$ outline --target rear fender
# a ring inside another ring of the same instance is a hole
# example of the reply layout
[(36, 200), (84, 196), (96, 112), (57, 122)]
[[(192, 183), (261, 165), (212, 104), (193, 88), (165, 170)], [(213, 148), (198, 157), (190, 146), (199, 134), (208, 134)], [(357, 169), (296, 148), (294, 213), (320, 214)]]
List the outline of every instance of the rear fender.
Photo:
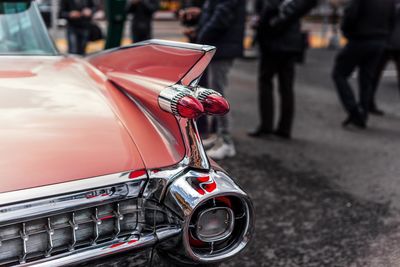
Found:
[[(148, 119), (155, 125), (154, 129), (163, 140), (164, 145), (170, 140), (183, 140), (185, 154), (180, 160), (188, 159), (188, 164), (198, 168), (209, 168), (207, 160), (199, 160), (199, 158), (205, 159), (206, 157), (202, 147), (196, 150), (194, 143), (202, 145), (196, 129), (196, 125), (191, 121), (182, 118), (178, 120), (173, 114), (164, 111), (160, 106), (159, 101), (160, 93), (167, 88), (184, 88), (181, 90), (189, 90), (191, 95), (199, 79), (207, 67), (215, 53), (215, 48), (210, 46), (155, 40), (151, 40), (125, 47), (105, 51), (88, 57), (87, 61), (103, 73), (111, 83), (126, 95), (143, 110)], [(159, 153), (154, 145), (149, 152), (149, 139), (133, 136), (140, 150), (145, 150), (150, 154)], [(147, 162), (147, 166), (155, 167), (156, 162)], [(144, 162), (152, 160), (144, 158)], [(132, 126), (137, 128), (137, 124)]]

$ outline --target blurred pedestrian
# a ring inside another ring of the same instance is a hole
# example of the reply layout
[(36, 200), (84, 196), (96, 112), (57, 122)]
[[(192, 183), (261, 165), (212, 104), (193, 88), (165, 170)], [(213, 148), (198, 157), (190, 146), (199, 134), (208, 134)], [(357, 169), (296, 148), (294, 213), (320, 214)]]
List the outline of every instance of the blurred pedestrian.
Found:
[(397, 72), (398, 86), (400, 93), (400, 0), (395, 0), (395, 18), (394, 27), (391, 33), (388, 43), (382, 56), (380, 60), (375, 74), (374, 79), (371, 97), (369, 108), (369, 113), (375, 115), (379, 116), (383, 116), (384, 112), (377, 106), (376, 101), (376, 95), (379, 85), (382, 74), (391, 59), (395, 64)]
[[(192, 18), (198, 17), (199, 19), (197, 26), (189, 29), (185, 33), (197, 41), (196, 43), (216, 46), (217, 51), (212, 62), (211, 62), (207, 71), (211, 88), (224, 95), (228, 84), (228, 74), (233, 65), (234, 59), (243, 56), (243, 44), (246, 14), (246, 0), (206, 0), (202, 8), (191, 7), (185, 10), (185, 16)], [(236, 155), (235, 147), (230, 133), (231, 121), (228, 116), (216, 117), (216, 138), (212, 138), (212, 142), (209, 140), (203, 140), (211, 145), (211, 148), (207, 150), (207, 154), (214, 159), (222, 159), (228, 157), (232, 157)]]
[[(348, 114), (348, 118), (343, 122), (343, 126), (352, 125), (363, 129), (367, 127), (368, 111), (371, 99), (371, 93), (373, 89), (374, 77), (380, 59), (383, 53), (393, 24), (394, 16), (394, 0), (351, 0), (346, 7), (342, 23), (342, 29), (343, 33), (348, 40), (348, 44), (341, 50), (337, 56), (333, 70), (333, 77), (339, 97), (344, 107)], [(355, 69), (358, 69), (359, 89), (359, 101), (357, 101), (348, 80)]]
[[(294, 91), (295, 69), (295, 63), (303, 57), (307, 44), (307, 35), (302, 33), (300, 19), (316, 5), (317, 0), (258, 0), (256, 4), (258, 8), (259, 19), (258, 26), (258, 41), (260, 46), (261, 58), (259, 73), (259, 107), (261, 123), (257, 129), (248, 133), (252, 137), (260, 137), (273, 134), (286, 139), (291, 139), (291, 134), (295, 108)], [(273, 81), (275, 76), (278, 76), (280, 103), (280, 117), (278, 125), (276, 129), (274, 124), (274, 86)]]
[(133, 14), (132, 24), (131, 26), (132, 38), (134, 42), (139, 42), (153, 38), (152, 37), (152, 25), (153, 15), (159, 8), (159, 0), (129, 0), (128, 7), (128, 13)]
[(69, 53), (74, 54), (84, 55), (85, 53), (87, 44), (89, 40), (92, 17), (94, 13), (95, 6), (92, 0), (62, 0), (60, 8), (60, 17), (67, 20), (67, 29), (68, 51)]

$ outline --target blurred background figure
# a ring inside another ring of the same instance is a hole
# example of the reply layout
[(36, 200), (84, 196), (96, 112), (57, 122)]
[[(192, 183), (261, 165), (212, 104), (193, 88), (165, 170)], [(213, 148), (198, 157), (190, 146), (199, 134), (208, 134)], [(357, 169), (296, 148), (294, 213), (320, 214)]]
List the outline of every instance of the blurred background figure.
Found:
[(340, 6), (342, 5), (344, 0), (329, 0), (329, 3), (331, 10), (330, 22), (332, 26), (332, 35), (329, 41), (329, 43), (328, 47), (331, 49), (336, 49), (340, 48), (340, 34), (339, 23), (340, 19), (339, 10)]
[[(228, 74), (233, 65), (234, 59), (243, 55), (243, 42), (245, 26), (246, 12), (246, 0), (206, 0), (202, 8), (194, 7), (190, 7), (184, 10), (180, 15), (190, 20), (198, 18), (198, 24), (194, 27), (189, 27), (184, 33), (197, 43), (212, 45), (217, 47), (217, 52), (207, 71), (210, 87), (224, 95), (226, 89), (228, 84)], [(211, 158), (218, 159), (222, 159), (228, 157), (232, 157), (236, 155), (236, 150), (230, 132), (231, 122), (229, 117), (225, 116), (216, 118), (216, 136), (204, 141), (211, 148), (206, 151)]]
[[(261, 60), (259, 70), (259, 106), (261, 123), (257, 129), (248, 134), (253, 137), (261, 137), (267, 135), (273, 134), (286, 139), (291, 139), (291, 134), (295, 108), (294, 94), (295, 62), (302, 58), (307, 46), (307, 35), (301, 31), (301, 24), (300, 19), (307, 13), (317, 4), (317, 0), (257, 0), (256, 6), (259, 17), (257, 39), (259, 43), (261, 55)], [(274, 117), (274, 77), (278, 76), (280, 103), (280, 117), (277, 129), (275, 129)]]
[(383, 116), (384, 112), (377, 106), (376, 101), (376, 95), (382, 75), (389, 61), (391, 60), (395, 63), (397, 72), (398, 86), (400, 92), (400, 0), (395, 0), (395, 23), (386, 48), (382, 56), (378, 65), (374, 79), (370, 103), (369, 108), (369, 113), (375, 115), (379, 116)]
[[(348, 114), (348, 118), (343, 122), (343, 126), (352, 125), (362, 129), (366, 127), (368, 116), (368, 111), (370, 104), (376, 70), (386, 45), (386, 42), (392, 29), (394, 16), (394, 0), (351, 0), (346, 8), (342, 23), (342, 29), (343, 33), (348, 40), (348, 44), (338, 53), (333, 70), (333, 77), (339, 97), (344, 107)], [(348, 80), (351, 75), (357, 67), (359, 71), (359, 101), (357, 101)]]
[(60, 18), (63, 18), (67, 20), (67, 29), (68, 51), (69, 53), (74, 54), (84, 55), (85, 53), (87, 44), (89, 40), (92, 17), (94, 13), (95, 6), (93, 0), (62, 0), (60, 7)]
[(129, 0), (127, 12), (133, 14), (131, 29), (132, 33), (132, 38), (134, 42), (138, 42), (150, 39), (152, 38), (152, 26), (153, 14), (158, 10), (159, 6), (159, 0)]

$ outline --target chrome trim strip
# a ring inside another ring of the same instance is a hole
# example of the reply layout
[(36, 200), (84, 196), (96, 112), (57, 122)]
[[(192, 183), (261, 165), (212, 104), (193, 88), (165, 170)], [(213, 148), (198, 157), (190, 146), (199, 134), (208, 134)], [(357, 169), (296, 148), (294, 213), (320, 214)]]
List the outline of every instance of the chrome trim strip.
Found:
[(181, 232), (181, 229), (175, 228), (165, 229), (158, 231), (154, 234), (148, 235), (143, 235), (137, 238), (137, 235), (133, 235), (127, 238), (122, 238), (99, 245), (90, 247), (80, 250), (76, 250), (46, 258), (30, 263), (21, 264), (20, 266), (55, 267), (81, 263), (122, 252), (146, 247), (150, 247), (159, 242), (177, 235)]
[[(78, 209), (81, 207), (85, 207), (132, 198), (138, 197), (145, 183), (145, 180), (132, 181), (121, 184), (112, 185), (104, 187), (95, 188), (74, 193), (60, 195), (36, 200), (32, 200), (20, 203), (13, 204), (0, 207), (0, 225), (6, 225), (9, 223), (15, 223), (19, 221), (25, 221), (38, 216), (47, 217), (45, 216), (60, 212), (58, 211), (66, 212), (73, 209)], [(97, 215), (93, 220), (98, 221)]]
[[(132, 182), (133, 180), (129, 178), (130, 172), (122, 172), (124, 173), (111, 174), (92, 178), (88, 178), (64, 183), (50, 185), (15, 191), (0, 193), (0, 207), (14, 203), (26, 201), (32, 201), (38, 199), (54, 196), (60, 195), (64, 195), (70, 193), (98, 188), (118, 184), (129, 182)], [(147, 175), (142, 177), (136, 178), (135, 180), (147, 180)]]
[(160, 45), (173, 47), (182, 48), (200, 51), (206, 52), (206, 53), (211, 51), (216, 50), (216, 47), (208, 45), (204, 45), (191, 43), (187, 43), (174, 41), (165, 40), (157, 39), (152, 39), (130, 45), (133, 46), (154, 45)]

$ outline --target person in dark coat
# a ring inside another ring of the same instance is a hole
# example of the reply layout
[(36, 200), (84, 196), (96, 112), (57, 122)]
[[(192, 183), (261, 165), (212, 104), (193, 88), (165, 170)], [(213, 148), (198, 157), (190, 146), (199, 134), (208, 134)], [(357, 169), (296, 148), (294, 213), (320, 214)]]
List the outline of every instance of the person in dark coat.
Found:
[(92, 17), (94, 13), (95, 6), (92, 0), (62, 0), (60, 7), (60, 18), (63, 18), (67, 20), (67, 29), (68, 51), (69, 53), (74, 54), (84, 55), (85, 53), (86, 47), (89, 40), (91, 23)]
[(133, 14), (132, 26), (131, 27), (132, 34), (132, 38), (134, 42), (138, 42), (150, 39), (152, 38), (152, 23), (153, 15), (159, 8), (159, 0), (130, 0), (128, 7), (127, 12)]
[(376, 103), (376, 95), (379, 85), (382, 74), (386, 67), (389, 61), (392, 60), (395, 64), (397, 72), (398, 86), (400, 93), (400, 0), (395, 0), (395, 17), (394, 28), (392, 31), (390, 38), (383, 54), (380, 60), (375, 74), (370, 103), (369, 108), (369, 113), (375, 115), (381, 116), (385, 113), (380, 109), (379, 109)]
[[(348, 118), (343, 122), (343, 126), (353, 125), (364, 130), (367, 126), (368, 112), (371, 99), (371, 93), (373, 89), (374, 77), (377, 67), (393, 25), (394, 15), (394, 0), (351, 0), (346, 7), (342, 23), (342, 30), (348, 41), (347, 45), (340, 51), (336, 58), (332, 76), (340, 99), (344, 107), (348, 114)], [(359, 101), (357, 101), (348, 80), (356, 68), (359, 70)]]
[[(294, 95), (295, 63), (302, 55), (306, 47), (306, 40), (305, 36), (301, 31), (301, 24), (300, 19), (307, 13), (317, 4), (317, 0), (258, 0), (256, 3), (257, 10), (259, 17), (257, 35), (257, 39), (260, 46), (261, 57), (259, 71), (259, 107), (261, 123), (255, 131), (248, 133), (253, 137), (261, 137), (267, 135), (273, 134), (290, 140), (294, 115)], [(274, 108), (273, 80), (276, 75), (278, 77), (279, 85), (279, 94), (281, 102), (280, 111), (280, 119), (276, 130), (274, 123)]]
[[(210, 87), (224, 95), (228, 81), (228, 74), (233, 65), (234, 59), (243, 56), (243, 44), (246, 15), (246, 0), (206, 0), (202, 8), (190, 7), (181, 15), (192, 19), (199, 18), (196, 26), (187, 30), (185, 33), (197, 43), (215, 46), (217, 49), (216, 53), (208, 68), (207, 72)], [(217, 137), (214, 142), (209, 144), (213, 146), (207, 152), (210, 157), (216, 159), (221, 159), (234, 156), (236, 153), (234, 144), (230, 134), (230, 130), (231, 124), (228, 116), (216, 118), (216, 125)]]

